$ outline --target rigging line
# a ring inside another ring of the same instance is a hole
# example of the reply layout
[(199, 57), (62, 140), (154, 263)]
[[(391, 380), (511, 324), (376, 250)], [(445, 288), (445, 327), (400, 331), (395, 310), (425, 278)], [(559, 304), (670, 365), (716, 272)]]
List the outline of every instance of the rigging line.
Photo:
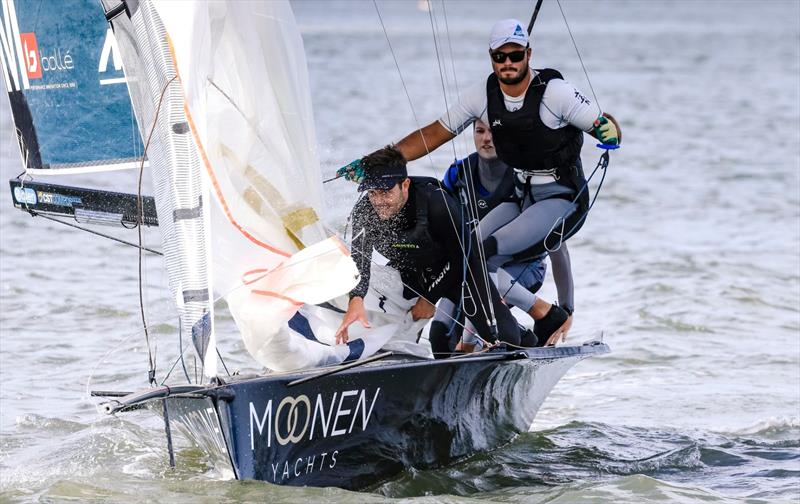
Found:
[[(428, 7), (429, 17), (437, 62), (440, 75), (440, 79), (448, 122), (452, 125), (452, 120), (450, 114), (450, 108), (447, 96), (447, 73), (446, 64), (442, 63), (440, 45), (437, 36), (438, 21), (435, 21), (435, 9), (429, 0), (428, 1)], [(481, 308), (490, 326), (495, 325), (495, 319), (494, 308), (491, 302), (491, 289), (489, 285), (489, 279), (488, 272), (484, 266), (482, 274), (486, 287), (486, 298), (489, 313), (486, 313), (486, 306), (481, 302)], [(473, 193), (471, 198), (470, 193), (468, 189), (468, 211), (472, 210), (472, 217), (477, 216), (477, 200)], [(475, 284), (475, 276), (468, 263), (467, 252), (463, 243), (463, 237), (461, 245), (463, 254), (467, 263), (467, 269)], [(478, 257), (481, 264), (485, 264), (485, 258), (483, 253), (482, 244), (479, 240), (477, 249)], [(450, 141), (453, 149), (454, 158), (458, 159), (455, 139)], [(455, 81), (455, 70), (454, 61), (452, 61), (452, 44), (450, 44), (451, 62), (453, 66), (454, 78)], [(483, 293), (476, 292), (479, 301)], [(472, 230), (470, 233), (468, 240), (472, 238)], [(449, 29), (446, 28), (449, 42)], [(471, 178), (471, 172), (466, 178)], [(442, 197), (445, 197), (443, 192)]]
[(132, 339), (140, 335), (138, 332), (131, 333), (116, 345), (106, 352), (100, 359), (96, 361), (90, 372), (86, 382), (86, 393), (87, 397), (91, 397), (91, 383), (97, 370), (100, 366), (109, 356), (118, 351), (127, 343)]
[[(437, 36), (437, 32), (438, 22), (434, 21), (435, 15), (435, 9), (429, 0), (428, 1), (428, 11), (437, 62), (445, 107), (449, 123), (452, 124), (452, 120), (450, 114), (450, 108), (447, 97), (446, 68), (443, 64), (440, 54), (440, 45)], [(488, 282), (489, 281), (488, 274), (484, 266), (483, 271), (484, 280), (486, 287), (486, 298), (488, 302), (489, 313), (486, 313), (486, 308), (481, 302), (481, 308), (487, 320), (490, 320), (490, 325), (494, 325), (495, 317), (494, 311), (491, 302), (491, 291)], [(455, 159), (457, 159), (456, 141), (450, 141)], [(479, 260), (485, 263), (484, 257), (481, 253), (481, 248), (479, 244)], [(466, 251), (462, 244), (462, 249), (467, 260)], [(476, 293), (479, 297), (484, 293)], [(443, 193), (442, 197), (445, 197)]]
[(149, 331), (146, 319), (144, 304), (144, 293), (142, 277), (143, 276), (142, 231), (141, 225), (144, 221), (144, 215), (142, 191), (142, 180), (145, 160), (152, 136), (157, 125), (159, 114), (165, 93), (170, 84), (177, 78), (177, 74), (164, 84), (155, 112), (152, 125), (145, 144), (139, 171), (138, 183), (137, 212), (138, 221), (137, 224), (139, 247), (138, 256), (138, 286), (141, 318), (145, 335), (148, 351), (149, 368), (148, 373), (148, 381), (153, 386), (156, 382), (155, 377), (156, 363), (151, 348)]
[(101, 233), (88, 228), (82, 227), (75, 224), (52, 217), (29, 209), (28, 212), (35, 217), (40, 217), (65, 225), (117, 242), (126, 245), (138, 248), (145, 251), (156, 255), (163, 256), (162, 252), (138, 245), (134, 243), (117, 238), (113, 236)]
[[(440, 55), (441, 47), (437, 37), (438, 21), (435, 21), (436, 13), (430, 1), (428, 0), (428, 16), (430, 20), (434, 49), (439, 70), (439, 78), (442, 84), (442, 92), (448, 123), (452, 124), (453, 120), (450, 116), (450, 106), (447, 100), (447, 66), (442, 61)], [(488, 271), (484, 267), (482, 276), (486, 286), (486, 297), (488, 301), (489, 313), (486, 313), (485, 307), (481, 304), (485, 316), (493, 322), (489, 325), (494, 325), (495, 316), (494, 307), (491, 303), (492, 297)], [(477, 198), (474, 193), (474, 184), (473, 191), (469, 190), (472, 176), (471, 169), (467, 169), (466, 177), (468, 182), (467, 190), (468, 212), (472, 211), (472, 217), (477, 216)], [(450, 32), (443, 0), (442, 7), (445, 18), (445, 27), (450, 53), (450, 63), (453, 69), (453, 77), (456, 87), (456, 96), (460, 99), (453, 55), (453, 47), (450, 37)], [(478, 235), (478, 257), (482, 264), (486, 262), (481, 240)], [(453, 148), (453, 156), (458, 159), (455, 138), (450, 143)], [(473, 238), (470, 231), (469, 239)]]
[[(410, 291), (415, 294), (420, 298), (423, 299), (429, 303), (434, 307), (435, 312), (440, 312), (456, 324), (462, 327), (463, 330), (474, 335), (477, 338), (487, 345), (491, 345), (491, 343), (484, 339), (476, 332), (471, 331), (467, 326), (454, 318), (449, 314), (444, 311), (433, 302), (422, 294), (414, 289), (405, 282), (401, 280), (401, 284)], [(370, 255), (370, 262), (379, 265), (376, 261), (372, 260)], [(363, 250), (355, 249), (360, 253), (364, 256)]]
[[(447, 95), (446, 70), (443, 65), (440, 55), (440, 50), (437, 33), (438, 22), (433, 21), (435, 17), (434, 8), (430, 0), (427, 0), (429, 18), (432, 32), (432, 37), (434, 45), (434, 51), (436, 56), (442, 90), (446, 113), (448, 118), (448, 123), (452, 125), (452, 120), (450, 114), (450, 109)], [(455, 142), (450, 141), (453, 151), (453, 156), (457, 159), (457, 154)]]
[[(588, 184), (595, 175), (598, 170), (602, 170), (602, 175), (597, 188), (590, 204), (583, 216), (564, 234), (563, 232), (559, 241), (559, 246), (551, 250), (555, 251), (559, 249), (563, 240), (563, 236), (571, 234), (574, 229), (583, 221), (587, 218), (589, 213), (596, 201), (605, 178), (609, 161), (608, 151), (606, 150), (600, 159), (590, 175), (575, 197), (572, 202), (576, 203), (583, 192), (589, 190)], [(506, 296), (518, 281), (521, 276), (525, 273), (524, 269), (513, 278), (508, 289), (502, 294), (501, 298), (505, 298)], [(547, 248), (546, 239), (561, 219), (565, 223), (566, 218), (570, 212), (567, 212), (558, 218), (551, 229), (545, 237), (543, 243), (547, 252), (551, 251)]]
[(182, 340), (182, 320), (180, 316), (178, 318), (178, 328), (179, 348), (181, 349), (179, 357), (181, 361), (183, 371), (187, 382), (191, 384), (191, 379), (188, 373), (184, 357), (184, 346)]
[[(467, 197), (468, 211), (474, 221), (473, 229), (475, 233), (477, 244), (477, 252), (479, 260), (482, 264), (486, 264), (485, 250), (484, 252), (482, 233), (479, 226), (476, 187), (473, 179), (473, 175), (468, 156), (466, 163), (468, 169), (466, 170), (467, 188)], [(460, 92), (455, 65), (455, 61), (447, 16), (446, 11), (445, 0), (442, 0), (442, 10), (445, 23), (445, 31), (449, 50), (451, 67), (453, 72), (453, 78), (456, 89), (456, 96), (460, 102)], [(488, 269), (484, 267), (483, 272), (484, 279), (487, 289), (486, 295), (488, 300), (491, 300), (491, 294), (489, 284), (490, 281)], [(489, 307), (492, 323), (495, 319), (494, 308), (490, 302)], [(449, 114), (449, 108), (447, 106), (448, 120), (452, 123)], [(455, 141), (453, 141), (454, 155), (455, 153)], [(469, 142), (464, 138), (465, 145)], [(446, 94), (445, 96), (445, 103), (447, 107)], [(467, 147), (466, 151), (471, 150)]]
[(600, 112), (602, 113), (602, 109), (596, 94), (594, 90), (586, 68), (575, 40), (560, 2), (560, 0), (556, 0), (558, 6), (572, 42), (575, 49), (583, 70), (593, 96)]
[[(457, 320), (450, 315), (442, 311), (444, 315), (460, 326), (469, 333), (473, 334), (487, 345), (490, 344), (473, 331), (469, 330), (466, 325)], [(361, 235), (362, 239), (362, 243), (365, 238), (364, 234), (365, 228), (362, 228), (351, 240), (350, 244), (351, 248), (355, 250), (364, 257), (366, 257), (363, 250), (358, 248), (353, 245), (353, 240)], [(401, 280), (401, 284), (412, 292), (421, 297), (434, 306), (435, 311), (440, 311), (441, 309), (428, 299), (423, 296), (404, 282)], [(348, 222), (351, 229), (351, 234), (353, 233), (352, 224), (352, 217), (355, 207), (353, 209), (348, 218)], [(372, 255), (370, 253), (370, 263), (379, 264), (372, 259)], [(346, 240), (346, 234), (347, 228), (346, 226), (344, 239)], [(464, 275), (466, 277), (466, 269)]]
[[(421, 126), (418, 118), (401, 70), (387, 31), (376, 0), (373, 0), (373, 4), (377, 13), (382, 30), (386, 39), (402, 84), (418, 130), (420, 130)], [(436, 177), (440, 190), (442, 190), (440, 178), (438, 174), (439, 170), (436, 167), (430, 154), (431, 154), (424, 136), (420, 134), (424, 145), (431, 168)], [(458, 228), (456, 225), (451, 211), (449, 205), (445, 205), (453, 229), (458, 233)], [(471, 277), (475, 283), (475, 276), (470, 266), (468, 270)], [(459, 245), (461, 246), (462, 254), (466, 254), (464, 249), (459, 240)]]

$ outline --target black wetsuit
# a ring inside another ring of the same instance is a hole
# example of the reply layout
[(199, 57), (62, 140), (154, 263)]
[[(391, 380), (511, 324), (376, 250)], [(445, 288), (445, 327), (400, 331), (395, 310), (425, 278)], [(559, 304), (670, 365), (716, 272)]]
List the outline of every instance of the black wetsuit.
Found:
[[(358, 202), (353, 211), (352, 256), (361, 275), (360, 283), (351, 291), (350, 296), (365, 297), (369, 285), (371, 258), (373, 248), (389, 260), (389, 265), (399, 272), (404, 284), (403, 296), (407, 299), (422, 296), (434, 304), (443, 297), (457, 304), (461, 301), (465, 262), (461, 244), (463, 224), (460, 208), (452, 198), (439, 188), (436, 180), (423, 177), (411, 177), (412, 183), (407, 202), (397, 215), (387, 220), (380, 220), (366, 196)], [(497, 325), (499, 339), (519, 345), (520, 335), (516, 321), (504, 304), (492, 282), (486, 282), (485, 267), (476, 254), (470, 254), (467, 260), (471, 274), (465, 275), (470, 295), (465, 298), (465, 312), (475, 314), (470, 320), (484, 340), (495, 341), (488, 324), (489, 304), (493, 307)], [(435, 336), (430, 341), (435, 356), (443, 357), (451, 351), (447, 339)], [(478, 250), (473, 237), (472, 243), (464, 244), (468, 250)], [(487, 291), (491, 296), (491, 302), (487, 301)], [(481, 304), (475, 307), (476, 299)]]

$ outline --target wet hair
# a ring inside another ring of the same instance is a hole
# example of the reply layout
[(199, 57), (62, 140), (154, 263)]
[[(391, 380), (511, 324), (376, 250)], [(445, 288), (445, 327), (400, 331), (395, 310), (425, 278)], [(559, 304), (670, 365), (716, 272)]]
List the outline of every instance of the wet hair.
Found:
[(383, 167), (390, 168), (405, 169), (407, 163), (405, 159), (398, 149), (393, 145), (390, 144), (363, 157), (362, 162), (367, 169), (374, 167)]

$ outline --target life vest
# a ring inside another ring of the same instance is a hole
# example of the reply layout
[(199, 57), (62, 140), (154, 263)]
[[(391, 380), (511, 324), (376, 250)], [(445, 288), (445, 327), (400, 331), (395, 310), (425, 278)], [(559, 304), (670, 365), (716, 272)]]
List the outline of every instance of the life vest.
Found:
[(405, 283), (418, 292), (415, 293), (406, 287), (404, 294), (406, 298), (415, 297), (421, 294), (427, 297), (432, 289), (438, 286), (444, 276), (453, 265), (448, 264), (448, 254), (444, 247), (432, 237), (429, 230), (428, 209), (430, 197), (450, 197), (440, 190), (438, 181), (434, 178), (409, 176), (413, 193), (414, 211), (414, 223), (406, 229), (398, 230), (389, 246), (393, 260), (388, 264), (400, 271)]
[[(456, 161), (450, 168), (456, 167), (457, 171), (457, 178), (454, 189), (460, 192), (467, 188), (470, 180), (475, 188), (474, 194), (476, 198), (476, 203), (478, 211), (478, 219), (480, 220), (493, 209), (501, 203), (508, 201), (514, 201), (514, 190), (515, 178), (513, 170), (509, 168), (504, 175), (500, 183), (494, 191), (490, 193), (481, 185), (479, 175), (479, 157), (477, 151), (466, 158)], [(471, 175), (467, 179), (467, 169)]]
[[(502, 92), (496, 74), (491, 74), (487, 80), (487, 113), (494, 144), (499, 157), (515, 169), (526, 172), (528, 176), (535, 174), (552, 175), (557, 182), (570, 188), (577, 193), (586, 182), (579, 160), (583, 139), (583, 132), (572, 125), (557, 129), (551, 129), (542, 122), (540, 115), (540, 105), (548, 82), (553, 79), (561, 79), (562, 75), (554, 69), (538, 70), (526, 92), (523, 105), (519, 110), (511, 112), (506, 109)], [(588, 193), (584, 190), (578, 203), (582, 210), (588, 207)]]

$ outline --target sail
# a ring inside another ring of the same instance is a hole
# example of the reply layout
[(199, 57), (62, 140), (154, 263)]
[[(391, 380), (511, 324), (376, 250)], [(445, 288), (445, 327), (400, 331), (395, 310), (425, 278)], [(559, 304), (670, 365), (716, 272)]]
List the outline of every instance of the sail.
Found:
[[(154, 128), (155, 133), (147, 154), (152, 167), (157, 211), (171, 287), (185, 328), (195, 328), (191, 335), (207, 376), (216, 374), (212, 309), (214, 297), (224, 297), (249, 352), (266, 367), (283, 370), (288, 354), (297, 354), (296, 342), (305, 339), (288, 328), (287, 323), (302, 305), (315, 305), (350, 291), (359, 276), (347, 249), (334, 237), (329, 237), (320, 219), (323, 206), (321, 179), (303, 45), (288, 2), (259, 1), (245, 2), (166, 2), (102, 0), (119, 42), (132, 101), (141, 128)], [(293, 368), (332, 362), (325, 354), (317, 358), (293, 360)]]
[(29, 174), (59, 174), (139, 167), (143, 150), (141, 138), (132, 112), (120, 55), (114, 36), (105, 19), (103, 9), (98, 2), (82, 0), (0, 0), (0, 63), (13, 117), (24, 165)]

